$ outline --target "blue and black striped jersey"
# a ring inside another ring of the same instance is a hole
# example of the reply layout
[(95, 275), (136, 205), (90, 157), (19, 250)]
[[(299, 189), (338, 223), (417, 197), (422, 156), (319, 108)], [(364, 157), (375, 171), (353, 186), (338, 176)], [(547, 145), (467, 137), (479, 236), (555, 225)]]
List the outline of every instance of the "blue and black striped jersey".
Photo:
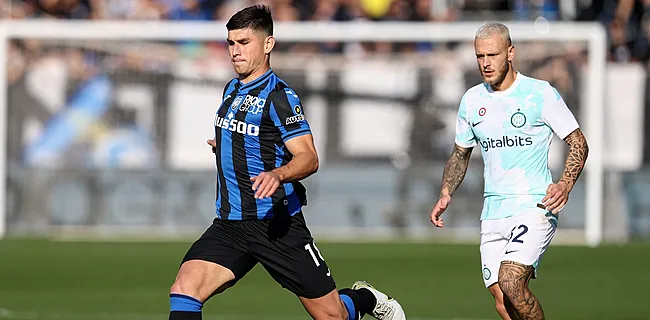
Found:
[(244, 84), (237, 79), (231, 80), (225, 88), (221, 105), (216, 113), (214, 124), (215, 128), (217, 177), (216, 212), (218, 218), (228, 220), (270, 219), (275, 216), (287, 216), (297, 214), (306, 203), (306, 190), (300, 182), (283, 183), (271, 197), (264, 199), (255, 199), (250, 178), (272, 170), (288, 163), (293, 157), (285, 145), (287, 140), (303, 135), (311, 133), (310, 127), (304, 115), (299, 96), (285, 83), (270, 70), (263, 75), (250, 83)]

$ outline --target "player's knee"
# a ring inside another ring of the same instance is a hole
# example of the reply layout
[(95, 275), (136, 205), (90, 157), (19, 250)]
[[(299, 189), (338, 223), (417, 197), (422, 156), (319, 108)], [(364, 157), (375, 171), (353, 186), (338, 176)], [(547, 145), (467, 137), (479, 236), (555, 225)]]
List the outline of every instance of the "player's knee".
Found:
[(177, 278), (172, 285), (170, 289), (170, 294), (180, 294), (192, 297), (198, 299), (202, 301), (208, 298), (203, 296), (202, 297), (200, 288), (199, 284), (195, 281), (191, 281), (193, 280), (186, 277), (177, 277)]
[[(510, 297), (514, 295), (515, 293), (516, 288), (518, 285), (516, 281), (507, 280), (507, 279), (500, 278), (498, 282), (500, 288), (503, 293), (506, 297)], [(495, 301), (496, 301), (500, 300), (495, 297)], [(502, 305), (503, 303), (503, 299), (501, 299)]]
[(348, 319), (348, 312), (343, 302), (341, 301), (334, 302), (333, 300), (324, 300), (320, 299), (312, 300), (306, 300), (302, 299), (303, 304), (314, 319), (341, 320), (341, 319), (346, 320)]
[(195, 286), (190, 285), (186, 282), (181, 279), (177, 279), (172, 285), (170, 289), (170, 294), (180, 294), (195, 297), (198, 293), (198, 288)]
[(330, 319), (334, 320), (338, 319), (347, 320), (348, 318), (347, 310), (343, 304), (342, 304), (337, 308), (329, 308), (325, 310), (324, 311), (324, 319)]
[(331, 304), (323, 305), (322, 306), (319, 311), (320, 316), (316, 317), (316, 319), (338, 320), (340, 319), (347, 320), (348, 318), (347, 310), (342, 302), (340, 305), (335, 305)]
[(337, 308), (330, 307), (324, 308), (320, 308), (316, 310), (313, 309), (309, 310), (310, 315), (315, 319), (339, 320), (348, 320), (348, 315), (347, 311), (344, 306)]
[(504, 299), (510, 299), (512, 302), (512, 298), (517, 296), (521, 294), (526, 288), (527, 284), (523, 281), (519, 279), (499, 279), (498, 283), (504, 296), (502, 299), (502, 305)]

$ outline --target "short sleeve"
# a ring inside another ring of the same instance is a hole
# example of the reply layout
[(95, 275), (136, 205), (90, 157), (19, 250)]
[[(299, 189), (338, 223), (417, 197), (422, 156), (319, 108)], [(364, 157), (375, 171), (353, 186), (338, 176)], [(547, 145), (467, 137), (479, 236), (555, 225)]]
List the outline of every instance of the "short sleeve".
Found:
[(476, 139), (468, 119), (467, 118), (467, 113), (466, 98), (465, 94), (461, 100), (457, 115), (456, 128), (455, 143), (459, 146), (465, 148), (470, 148), (476, 146)]
[(277, 92), (273, 97), (271, 103), (270, 116), (275, 126), (279, 129), (282, 136), (282, 140), (286, 142), (292, 138), (307, 134), (311, 134), (311, 130), (304, 113), (303, 107), (297, 94), (288, 88), (284, 88), (282, 92)]
[(550, 127), (557, 136), (562, 139), (566, 138), (570, 133), (579, 128), (579, 125), (573, 114), (569, 109), (559, 93), (556, 89), (549, 85), (548, 89), (546, 91), (542, 113), (542, 118), (545, 124)]

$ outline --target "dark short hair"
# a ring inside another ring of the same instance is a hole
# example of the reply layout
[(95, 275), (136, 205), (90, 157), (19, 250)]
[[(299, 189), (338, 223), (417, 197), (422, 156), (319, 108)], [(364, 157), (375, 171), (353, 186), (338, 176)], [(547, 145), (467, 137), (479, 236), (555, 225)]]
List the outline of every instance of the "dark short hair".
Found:
[(267, 36), (273, 35), (273, 22), (271, 10), (267, 5), (254, 5), (245, 8), (234, 14), (229, 20), (226, 25), (227, 31), (250, 28), (255, 31), (262, 32)]

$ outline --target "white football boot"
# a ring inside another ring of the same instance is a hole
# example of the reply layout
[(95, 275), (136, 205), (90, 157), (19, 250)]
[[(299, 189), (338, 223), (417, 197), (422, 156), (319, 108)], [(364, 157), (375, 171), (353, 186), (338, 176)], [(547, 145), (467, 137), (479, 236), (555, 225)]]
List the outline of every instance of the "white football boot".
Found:
[(375, 297), (377, 302), (374, 309), (370, 315), (377, 319), (382, 320), (406, 320), (406, 316), (402, 307), (396, 300), (381, 292), (373, 287), (365, 281), (358, 281), (353, 284), (352, 289), (356, 290), (364, 288), (370, 291)]

